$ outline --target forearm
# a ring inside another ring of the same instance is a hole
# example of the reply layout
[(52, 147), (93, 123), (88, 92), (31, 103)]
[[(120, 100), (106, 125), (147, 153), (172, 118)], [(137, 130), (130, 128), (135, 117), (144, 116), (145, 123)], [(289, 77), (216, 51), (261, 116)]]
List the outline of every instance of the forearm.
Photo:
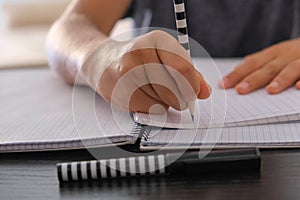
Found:
[(56, 21), (49, 32), (47, 39), (47, 53), (50, 66), (56, 70), (69, 83), (74, 83), (77, 73), (82, 68), (88, 57), (97, 46), (108, 37), (98, 29), (96, 25), (91, 22), (87, 17), (81, 14), (74, 12), (69, 12)]

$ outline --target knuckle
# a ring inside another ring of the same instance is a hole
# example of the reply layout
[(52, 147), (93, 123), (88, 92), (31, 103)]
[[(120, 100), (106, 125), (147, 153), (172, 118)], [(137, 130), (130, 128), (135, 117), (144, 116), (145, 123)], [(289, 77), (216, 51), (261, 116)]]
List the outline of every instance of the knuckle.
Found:
[(147, 61), (145, 60), (149, 60), (157, 62), (152, 58), (156, 55), (156, 50), (154, 46), (150, 45), (145, 45), (137, 44), (133, 46), (126, 55), (128, 58), (128, 60), (133, 61), (133, 60), (138, 61), (141, 63)]
[(281, 83), (284, 82), (286, 82), (288, 79), (288, 77), (286, 73), (282, 73), (280, 74), (277, 76), (276, 76), (274, 80), (275, 80)]
[(262, 79), (261, 72), (257, 71), (244, 77), (240, 82), (241, 84), (241, 82), (245, 82), (249, 84), (249, 87), (254, 87), (258, 85), (263, 81), (266, 79)]
[(279, 66), (281, 66), (277, 63), (273, 62), (271, 63), (269, 63), (266, 67), (265, 66), (266, 70), (262, 69), (261, 71), (260, 69), (261, 73), (266, 73), (266, 75), (270, 76), (274, 76), (278, 74), (279, 70)]
[(277, 68), (278, 64), (276, 62), (272, 62), (268, 64), (265, 66), (265, 67), (270, 70), (271, 69)]
[(254, 56), (254, 54), (250, 54), (250, 55), (245, 56), (243, 60), (245, 62), (251, 62), (253, 60)]
[(276, 44), (271, 45), (271, 46), (266, 49), (265, 50), (265, 51), (269, 51), (271, 53), (275, 53), (280, 49), (282, 49), (280, 47), (287, 42), (283, 41), (281, 42), (280, 42)]
[(167, 37), (171, 36), (167, 33), (161, 30), (156, 30), (152, 31), (149, 33), (148, 34), (149, 37), (155, 40), (160, 38), (163, 37)]
[(176, 56), (173, 60), (173, 65), (180, 66), (177, 69), (177, 71), (185, 77), (190, 77), (190, 76), (195, 74), (195, 69), (191, 66), (188, 64), (187, 65), (187, 61), (186, 61), (182, 58), (178, 56)]
[(230, 79), (235, 79), (241, 76), (240, 69), (237, 68), (235, 69), (234, 70), (230, 72), (231, 73), (226, 76), (226, 77)]
[(289, 63), (288, 69), (292, 70), (292, 71), (300, 73), (300, 60), (296, 60), (298, 61), (295, 61), (290, 64)]
[(120, 77), (124, 76), (130, 69), (129, 64), (127, 63), (122, 63), (124, 64), (119, 64), (116, 66), (118, 73)]
[(114, 64), (116, 70), (117, 70), (120, 77), (126, 74), (127, 72), (136, 67), (138, 67), (142, 64), (142, 60), (141, 59), (144, 55), (144, 53), (142, 49), (136, 49), (136, 50), (129, 52), (124, 55), (120, 58), (119, 57), (118, 61), (113, 63), (113, 66)]
[(143, 35), (132, 40), (128, 48), (128, 51), (133, 51), (143, 49), (155, 48), (155, 40), (153, 36), (146, 34), (147, 35)]
[(257, 75), (253, 74), (254, 75), (250, 75), (244, 78), (241, 82), (245, 82), (249, 84), (250, 87), (252, 87), (256, 86), (258, 82), (254, 80), (257, 80)]
[(256, 54), (252, 54), (247, 56), (246, 56), (243, 61), (243, 63), (244, 63), (250, 66), (254, 66), (253, 67), (258, 65), (259, 64), (259, 60), (256, 58)]
[(145, 35), (146, 40), (150, 42), (147, 43), (151, 43), (152, 47), (171, 52), (176, 52), (176, 48), (177, 48), (175, 44), (177, 44), (178, 43), (176, 39), (168, 33), (160, 30), (155, 30)]

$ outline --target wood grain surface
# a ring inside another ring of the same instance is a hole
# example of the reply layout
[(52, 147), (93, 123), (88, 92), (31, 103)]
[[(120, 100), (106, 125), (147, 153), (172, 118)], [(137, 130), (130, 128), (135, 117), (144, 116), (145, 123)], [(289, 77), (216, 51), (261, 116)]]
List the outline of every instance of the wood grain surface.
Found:
[(210, 199), (214, 200), (219, 199), (254, 199), (258, 200), (263, 199), (300, 199), (300, 150), (274, 150), (274, 151), (262, 151), (262, 166), (260, 174), (255, 173), (235, 174), (209, 174), (203, 177), (188, 177), (180, 178), (164, 177), (133, 179), (126, 179), (110, 181), (78, 184), (69, 184), (59, 185), (56, 174), (56, 162), (79, 160), (91, 159), (91, 155), (84, 151), (54, 152), (47, 153), (5, 154), (0, 155), (0, 199), (29, 199), (31, 200), (40, 199), (131, 199)]

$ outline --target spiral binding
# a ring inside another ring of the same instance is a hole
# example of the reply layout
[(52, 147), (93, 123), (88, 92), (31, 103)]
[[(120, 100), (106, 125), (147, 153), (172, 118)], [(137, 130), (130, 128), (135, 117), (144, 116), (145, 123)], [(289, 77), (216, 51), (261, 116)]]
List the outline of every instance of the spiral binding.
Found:
[(137, 136), (136, 140), (134, 144), (130, 144), (121, 146), (118, 147), (126, 151), (133, 152), (141, 153), (140, 152), (140, 146), (142, 139), (146, 141), (148, 140), (150, 133), (152, 129), (152, 127), (139, 124), (140, 123), (134, 123), (134, 125), (131, 132), (129, 132), (133, 135), (137, 135)]
[(142, 138), (146, 141), (147, 141), (151, 132), (152, 128), (151, 126), (142, 125), (138, 123), (135, 123), (132, 131), (130, 132), (133, 134), (135, 134), (139, 136), (137, 137), (141, 139)]

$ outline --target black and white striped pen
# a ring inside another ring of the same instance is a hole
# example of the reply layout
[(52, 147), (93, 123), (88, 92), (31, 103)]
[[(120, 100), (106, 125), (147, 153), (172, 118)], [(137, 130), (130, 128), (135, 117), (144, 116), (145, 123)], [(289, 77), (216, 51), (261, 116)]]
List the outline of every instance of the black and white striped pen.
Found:
[(86, 161), (66, 163), (57, 164), (57, 168), (58, 176), (60, 182), (76, 181), (87, 180), (92, 180), (99, 179), (97, 180), (112, 178), (124, 177), (143, 176), (159, 174), (163, 174), (167, 173), (166, 164), (166, 155), (152, 155), (150, 156), (146, 156), (123, 158), (94, 161)]
[[(173, 0), (174, 4), (174, 8), (176, 21), (176, 25), (178, 33), (178, 39), (179, 43), (183, 46), (190, 56), (190, 46), (189, 42), (188, 29), (186, 16), (185, 5), (184, 0)], [(192, 102), (188, 102), (188, 107), (193, 121), (194, 121), (195, 109), (195, 101), (190, 101)]]
[(86, 181), (95, 180), (102, 180), (115, 178), (158, 175), (195, 176), (198, 174), (204, 174), (210, 172), (251, 171), (259, 171), (260, 167), (260, 154), (258, 149), (241, 149), (239, 150), (223, 150), (213, 151), (203, 158), (199, 158), (199, 152), (193, 152), (182, 154), (165, 154), (144, 156), (124, 158), (109, 159), (105, 160), (83, 161), (57, 164), (57, 168), (58, 178), (61, 183), (66, 182)]

